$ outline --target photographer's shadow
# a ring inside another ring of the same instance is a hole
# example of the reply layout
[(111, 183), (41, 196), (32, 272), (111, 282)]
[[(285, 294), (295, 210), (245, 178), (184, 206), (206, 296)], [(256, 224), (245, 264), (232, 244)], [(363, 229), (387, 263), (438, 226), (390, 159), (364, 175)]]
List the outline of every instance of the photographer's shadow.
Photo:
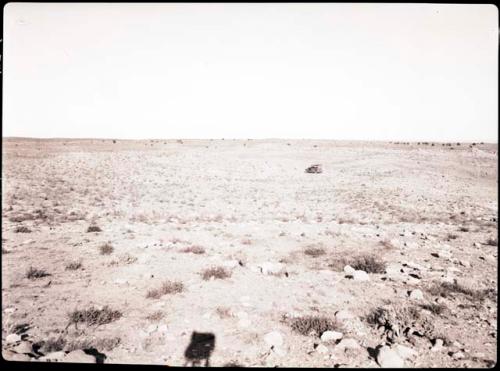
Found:
[(210, 366), (209, 361), (211, 354), (215, 347), (215, 335), (212, 333), (199, 333), (193, 330), (190, 343), (186, 349), (184, 354), (185, 358), (185, 362), (184, 367), (191, 365), (193, 367), (201, 366), (200, 365), (203, 360), (206, 368)]

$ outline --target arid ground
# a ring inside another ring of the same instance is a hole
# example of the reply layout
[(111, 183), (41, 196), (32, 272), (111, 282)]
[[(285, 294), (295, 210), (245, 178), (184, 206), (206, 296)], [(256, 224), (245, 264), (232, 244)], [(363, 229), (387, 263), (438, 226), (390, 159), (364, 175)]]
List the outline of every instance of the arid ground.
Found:
[[(498, 156), (496, 144), (382, 143), (305, 140), (143, 140), (43, 140), (3, 138), (2, 201), (2, 356), (8, 360), (153, 364), (174, 366), (209, 361), (210, 365), (336, 367), (423, 366), (492, 367), (497, 361), (497, 270)], [(303, 171), (312, 164), (322, 164), (322, 173), (312, 174)]]

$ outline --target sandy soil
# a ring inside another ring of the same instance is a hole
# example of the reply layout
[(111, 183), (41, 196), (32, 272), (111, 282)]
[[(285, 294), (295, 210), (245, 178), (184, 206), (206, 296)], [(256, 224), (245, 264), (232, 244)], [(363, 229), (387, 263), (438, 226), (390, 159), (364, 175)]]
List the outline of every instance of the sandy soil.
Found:
[[(2, 182), (2, 357), (23, 360), (87, 361), (86, 356), (108, 363), (183, 365), (188, 356), (193, 331), (213, 334), (216, 342), (207, 341), (210, 365), (336, 367), (374, 367), (403, 364), (412, 367), (491, 367), (497, 360), (497, 269), (498, 157), (496, 144), (458, 145), (276, 140), (135, 141), (87, 140), (37, 140), (4, 138)], [(71, 311), (107, 307), (122, 314), (102, 325), (70, 324), (69, 315)], [(293, 324), (308, 322), (307, 316), (330, 319), (335, 333), (300, 333)], [(182, 283), (182, 288), (162, 296), (148, 293), (166, 281)], [(230, 277), (204, 280), (202, 273), (210, 267), (223, 267)], [(363, 256), (374, 258), (365, 269), (368, 275), (350, 270)], [(322, 174), (304, 173), (306, 166), (322, 164)], [(46, 272), (47, 276), (27, 278), (29, 267)], [(107, 243), (114, 248), (110, 254), (101, 253), (101, 246)], [(86, 232), (90, 225), (98, 226), (102, 232)], [(378, 274), (369, 272), (376, 264), (383, 265)], [(78, 358), (71, 350), (86, 349)]]

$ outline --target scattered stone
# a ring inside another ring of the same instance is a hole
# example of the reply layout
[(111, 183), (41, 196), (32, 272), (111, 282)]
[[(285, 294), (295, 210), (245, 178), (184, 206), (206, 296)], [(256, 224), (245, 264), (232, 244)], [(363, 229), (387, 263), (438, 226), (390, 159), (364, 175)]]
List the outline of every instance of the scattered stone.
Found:
[(9, 350), (3, 350), (2, 353), (3, 358), (8, 361), (17, 361), (26, 362), (31, 360), (31, 357), (26, 354), (20, 354), (13, 352)]
[(63, 360), (65, 358), (66, 354), (65, 352), (61, 351), (56, 351), (58, 352), (53, 352), (39, 358), (38, 359), (39, 361), (54, 362), (59, 362)]
[(392, 239), (389, 241), (391, 245), (397, 248), (400, 247), (400, 241), (397, 239)]
[(328, 348), (324, 345), (322, 344), (320, 344), (316, 347), (316, 351), (322, 354), (328, 353), (329, 352)]
[(354, 315), (347, 310), (341, 310), (335, 313), (336, 320), (342, 321), (354, 318)]
[(417, 356), (418, 352), (411, 348), (404, 346), (400, 344), (397, 344), (395, 347), (396, 352), (404, 359), (408, 359)]
[(321, 336), (321, 340), (324, 342), (336, 341), (337, 340), (342, 339), (343, 335), (341, 332), (333, 331), (325, 331)]
[(6, 338), (5, 340), (7, 344), (10, 344), (15, 343), (21, 341), (21, 336), (17, 334), (9, 334)]
[(435, 342), (434, 346), (431, 349), (431, 351), (435, 352), (440, 351), (443, 349), (443, 345), (444, 343), (442, 339), (436, 339)]
[(340, 349), (359, 349), (360, 347), (356, 340), (354, 339), (342, 339), (336, 347)]
[(239, 261), (237, 260), (229, 260), (222, 263), (223, 266), (230, 269), (235, 268), (239, 266)]
[(369, 281), (370, 279), (369, 275), (364, 271), (360, 270), (355, 270), (353, 274), (352, 275), (354, 280), (357, 281)]
[(315, 164), (305, 169), (306, 174), (307, 173), (322, 173), (322, 168), (321, 164)]
[(251, 321), (248, 319), (242, 319), (238, 322), (238, 326), (241, 328), (247, 328), (251, 325)]
[(32, 353), (33, 350), (32, 345), (30, 342), (26, 341), (21, 341), (21, 343), (11, 349), (17, 353), (21, 354), (25, 354)]
[(405, 367), (404, 361), (395, 349), (391, 349), (389, 346), (384, 346), (379, 349), (377, 356), (377, 362), (381, 367), (386, 368), (401, 368)]
[(427, 269), (423, 266), (413, 262), (409, 262), (405, 264), (407, 265), (407, 266), (414, 269), (423, 271)]
[(274, 274), (278, 274), (282, 272), (284, 268), (284, 264), (280, 263), (276, 263), (264, 262), (266, 263), (262, 263), (258, 266), (263, 274), (269, 275)]
[(450, 252), (446, 250), (444, 250), (434, 253), (430, 254), (436, 257), (441, 258), (450, 259), (452, 256), (451, 252)]
[(354, 268), (349, 265), (346, 265), (343, 270), (344, 270), (344, 272), (348, 275), (352, 276), (354, 274), (355, 270)]
[(94, 356), (86, 354), (83, 350), (76, 350), (67, 354), (64, 358), (64, 362), (85, 363), (96, 363), (96, 359)]
[(274, 347), (274, 348), (282, 346), (283, 342), (283, 337), (280, 332), (276, 331), (273, 331), (268, 333), (264, 336), (264, 340), (270, 347)]
[(460, 352), (453, 353), (452, 357), (455, 359), (461, 359), (465, 358), (465, 354), (463, 352), (459, 351)]
[(470, 262), (466, 260), (461, 260), (460, 259), (459, 264), (467, 268), (470, 268), (471, 266)]
[(417, 249), (419, 247), (418, 243), (414, 242), (405, 242), (404, 245), (409, 248), (412, 249)]
[(413, 290), (412, 290), (410, 294), (410, 299), (415, 300), (422, 300), (424, 299), (423, 292), (421, 290), (417, 289)]

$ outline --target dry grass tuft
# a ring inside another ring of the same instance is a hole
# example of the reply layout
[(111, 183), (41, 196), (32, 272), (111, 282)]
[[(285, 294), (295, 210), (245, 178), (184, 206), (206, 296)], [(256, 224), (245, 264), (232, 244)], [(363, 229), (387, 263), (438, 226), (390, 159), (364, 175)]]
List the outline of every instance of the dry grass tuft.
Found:
[(381, 329), (386, 336), (388, 341), (392, 343), (396, 342), (400, 338), (409, 338), (416, 334), (419, 336), (424, 336), (432, 338), (434, 331), (433, 321), (426, 316), (421, 315), (418, 307), (414, 306), (401, 305), (395, 306), (391, 305), (384, 307), (378, 307), (371, 310), (365, 318), (368, 323), (379, 330)]
[(49, 273), (42, 269), (38, 269), (31, 266), (26, 273), (26, 276), (27, 278), (32, 280), (45, 277), (50, 275)]
[(32, 232), (28, 227), (24, 226), (19, 226), (15, 228), (14, 232), (17, 233), (30, 233)]
[(446, 305), (442, 304), (430, 303), (428, 304), (421, 304), (420, 307), (431, 312), (432, 313), (438, 315), (440, 315), (446, 311), (447, 309)]
[(199, 255), (205, 253), (205, 249), (203, 247), (195, 245), (184, 248), (183, 250), (180, 250), (185, 253), (191, 253)]
[(69, 263), (68, 263), (65, 268), (67, 270), (77, 270), (83, 267), (81, 261), (74, 261)]
[(355, 269), (364, 271), (368, 273), (385, 273), (385, 263), (380, 260), (376, 257), (371, 255), (362, 255), (352, 259), (352, 261), (348, 264)]
[(34, 220), (35, 218), (36, 217), (32, 214), (28, 213), (24, 213), (24, 214), (13, 216), (9, 218), (9, 221), (19, 223), (19, 222), (23, 222), (29, 220)]
[(48, 339), (34, 344), (34, 346), (38, 347), (38, 351), (41, 353), (46, 354), (54, 352), (61, 351), (65, 348), (67, 342), (66, 341), (62, 336), (60, 336), (56, 338), (52, 337)]
[(94, 339), (88, 338), (78, 339), (74, 339), (66, 343), (64, 350), (70, 352), (74, 350), (96, 348), (94, 349), (101, 350), (110, 351), (116, 347), (121, 343), (121, 337), (111, 337), (109, 338), (104, 338)]
[(384, 248), (389, 249), (394, 249), (395, 247), (390, 240), (386, 239), (384, 240), (383, 240), (379, 242)]
[(76, 310), (68, 314), (69, 320), (69, 324), (67, 325), (73, 324), (84, 323), (90, 326), (107, 324), (117, 320), (122, 317), (122, 313), (120, 311), (111, 309), (107, 306), (104, 306), (101, 310), (94, 307), (82, 310)]
[(231, 272), (222, 267), (212, 267), (207, 269), (202, 272), (202, 278), (205, 280), (209, 280), (213, 277), (215, 279), (223, 279), (228, 278), (231, 276)]
[(292, 330), (302, 335), (307, 336), (321, 336), (325, 331), (340, 330), (340, 325), (334, 320), (327, 317), (321, 316), (304, 316), (292, 318), (288, 319), (287, 321)]
[(485, 244), (491, 246), (498, 246), (498, 242), (497, 239), (496, 239), (491, 238), (487, 240)]
[(87, 233), (96, 232), (102, 232), (101, 228), (100, 227), (95, 225), (92, 225), (87, 228)]
[(156, 289), (152, 289), (147, 292), (146, 298), (150, 298), (157, 299), (165, 295), (169, 294), (173, 294), (182, 292), (184, 290), (184, 286), (181, 282), (173, 281), (165, 281), (160, 288)]
[(108, 243), (105, 243), (99, 247), (100, 253), (102, 255), (107, 255), (111, 254), (114, 250), (113, 246)]
[(305, 254), (312, 257), (318, 257), (326, 254), (325, 250), (323, 248), (309, 247), (304, 250), (304, 254)]
[(148, 321), (157, 322), (164, 318), (164, 313), (161, 311), (155, 311), (147, 316), (146, 318)]
[(476, 301), (482, 301), (488, 298), (494, 301), (497, 299), (497, 295), (494, 289), (481, 289), (477, 290), (465, 287), (459, 284), (456, 281), (452, 283), (446, 282), (434, 283), (427, 291), (432, 295), (436, 296), (445, 297), (453, 296), (453, 294), (461, 294), (467, 297), (471, 300)]
[(222, 319), (231, 317), (232, 316), (230, 308), (224, 307), (217, 307), (216, 310), (217, 315)]

